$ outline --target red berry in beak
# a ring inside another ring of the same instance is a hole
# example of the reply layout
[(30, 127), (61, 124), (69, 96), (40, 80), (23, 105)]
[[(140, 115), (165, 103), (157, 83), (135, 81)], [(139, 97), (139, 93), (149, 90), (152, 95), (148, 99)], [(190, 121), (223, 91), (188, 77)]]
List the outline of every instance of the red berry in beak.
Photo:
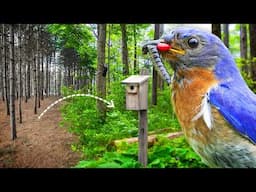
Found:
[(164, 43), (160, 43), (158, 44), (157, 45), (157, 49), (160, 51), (167, 51), (171, 49), (171, 46), (168, 44)]

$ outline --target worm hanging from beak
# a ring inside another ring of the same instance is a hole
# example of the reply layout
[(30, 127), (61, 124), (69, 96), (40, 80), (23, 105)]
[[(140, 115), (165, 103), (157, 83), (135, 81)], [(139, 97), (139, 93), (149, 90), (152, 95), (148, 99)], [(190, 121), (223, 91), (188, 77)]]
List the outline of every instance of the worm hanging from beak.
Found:
[(144, 45), (143, 50), (143, 51), (145, 55), (148, 51), (149, 52), (153, 60), (153, 64), (155, 67), (155, 68), (163, 79), (168, 83), (169, 86), (171, 82), (171, 78), (164, 65), (165, 64), (163, 64), (158, 51), (156, 45), (146, 45), (146, 48)]

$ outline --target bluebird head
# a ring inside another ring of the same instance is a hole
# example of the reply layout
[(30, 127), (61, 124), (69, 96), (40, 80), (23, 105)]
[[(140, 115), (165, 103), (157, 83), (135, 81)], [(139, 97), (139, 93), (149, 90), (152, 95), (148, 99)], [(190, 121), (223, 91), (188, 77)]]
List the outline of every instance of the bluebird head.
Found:
[(144, 46), (149, 45), (156, 45), (160, 43), (168, 44), (171, 49), (162, 51), (159, 48), (158, 50), (164, 59), (168, 60), (174, 70), (187, 70), (194, 67), (198, 67), (207, 69), (213, 71), (218, 79), (228, 78), (226, 76), (237, 72), (236, 66), (232, 56), (229, 51), (221, 40), (215, 35), (209, 32), (194, 28), (176, 28), (169, 33), (158, 40), (146, 43)]

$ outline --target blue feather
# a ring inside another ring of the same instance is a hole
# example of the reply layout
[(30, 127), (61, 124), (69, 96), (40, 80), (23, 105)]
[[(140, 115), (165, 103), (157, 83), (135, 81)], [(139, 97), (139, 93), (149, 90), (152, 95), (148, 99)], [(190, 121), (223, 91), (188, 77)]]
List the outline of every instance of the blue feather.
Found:
[[(215, 75), (220, 82), (218, 86), (212, 89), (209, 94), (209, 102), (217, 108), (227, 121), (231, 124), (233, 128), (241, 134), (248, 138), (256, 144), (256, 96), (248, 87), (244, 81), (235, 64), (233, 60), (226, 60), (224, 59), (216, 65), (215, 71)], [(229, 56), (225, 58), (230, 58)]]

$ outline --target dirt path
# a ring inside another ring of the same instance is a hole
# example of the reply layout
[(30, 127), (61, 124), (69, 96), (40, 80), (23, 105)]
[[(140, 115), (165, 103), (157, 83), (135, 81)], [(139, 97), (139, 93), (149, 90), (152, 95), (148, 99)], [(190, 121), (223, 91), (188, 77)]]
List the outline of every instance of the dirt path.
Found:
[[(34, 115), (33, 110), (33, 98), (28, 101), (28, 103), (22, 103), (23, 107), (23, 123), (19, 124), (19, 119), (17, 115), (17, 139), (13, 141), (10, 138), (10, 133), (9, 116), (6, 115), (5, 104), (0, 100), (0, 167), (11, 168), (67, 168), (76, 165), (82, 155), (71, 151), (71, 144), (79, 141), (75, 135), (68, 133), (66, 129), (59, 126), (59, 124), (61, 117), (59, 110), (60, 103), (52, 108), (38, 121), (37, 117), (46, 107), (57, 99), (56, 97), (50, 97), (41, 102), (41, 107), (38, 111), (38, 115)], [(17, 108), (17, 102), (16, 104), (16, 110)]]

